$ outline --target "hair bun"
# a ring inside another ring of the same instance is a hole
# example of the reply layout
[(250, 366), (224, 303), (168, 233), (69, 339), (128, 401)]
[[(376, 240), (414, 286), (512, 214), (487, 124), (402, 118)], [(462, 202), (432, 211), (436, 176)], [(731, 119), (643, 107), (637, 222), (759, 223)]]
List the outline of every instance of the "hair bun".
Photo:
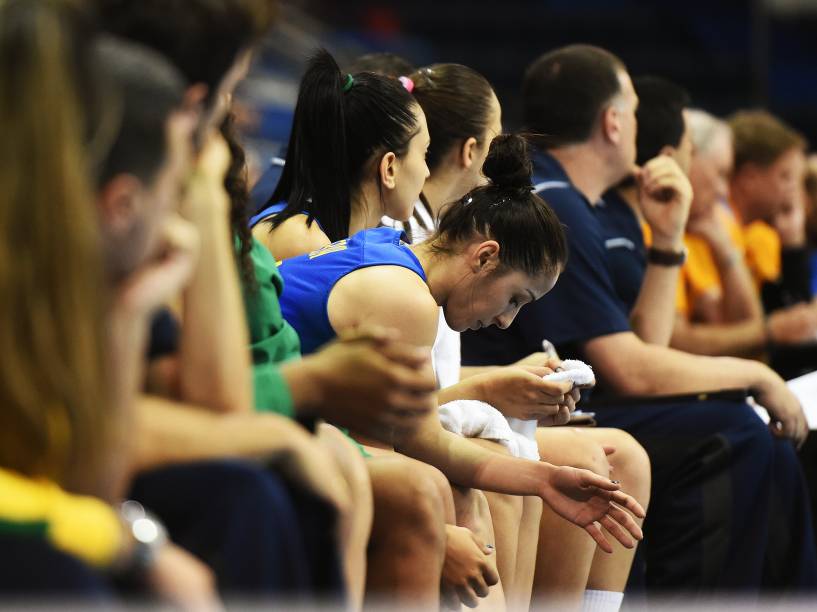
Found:
[(523, 137), (513, 134), (504, 134), (496, 137), (491, 143), (488, 155), (484, 163), (482, 172), (496, 188), (514, 190), (520, 189), (530, 190), (532, 186), (531, 178), (532, 168), (527, 141)]

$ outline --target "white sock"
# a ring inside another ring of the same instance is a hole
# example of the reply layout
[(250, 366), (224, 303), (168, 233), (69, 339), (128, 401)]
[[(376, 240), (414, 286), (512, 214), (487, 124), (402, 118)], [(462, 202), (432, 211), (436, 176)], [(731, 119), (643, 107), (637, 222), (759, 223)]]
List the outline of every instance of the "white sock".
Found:
[(623, 593), (619, 592), (595, 590), (588, 589), (584, 591), (582, 612), (618, 612), (621, 606), (623, 599)]

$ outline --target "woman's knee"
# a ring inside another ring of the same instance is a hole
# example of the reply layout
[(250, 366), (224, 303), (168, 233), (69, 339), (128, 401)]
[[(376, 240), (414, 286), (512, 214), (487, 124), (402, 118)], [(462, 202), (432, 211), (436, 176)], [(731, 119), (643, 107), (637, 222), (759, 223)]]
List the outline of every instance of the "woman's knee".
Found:
[(648, 499), (651, 485), (651, 466), (649, 457), (646, 451), (634, 437), (625, 431), (617, 429), (598, 429), (588, 434), (603, 446), (610, 446), (616, 451), (607, 457), (611, 467), (613, 478), (621, 481), (626, 488), (628, 493), (635, 495), (640, 503), (644, 506)]
[(333, 426), (323, 423), (318, 430), (318, 438), (327, 448), (335, 459), (338, 467), (349, 489), (355, 511), (359, 511), (364, 507), (372, 507), (371, 481), (365, 460), (357, 447), (339, 430)]
[(542, 460), (556, 465), (567, 466), (589, 470), (606, 477), (610, 476), (611, 467), (602, 444), (597, 441), (578, 428), (540, 428), (537, 432), (537, 442)]
[(371, 471), (375, 508), (375, 525), (383, 525), (426, 541), (429, 546), (443, 547), (445, 543), (445, 526), (443, 501), (440, 497), (439, 485), (433, 473), (427, 470), (419, 469), (409, 462), (374, 459), (370, 463), (380, 463)]

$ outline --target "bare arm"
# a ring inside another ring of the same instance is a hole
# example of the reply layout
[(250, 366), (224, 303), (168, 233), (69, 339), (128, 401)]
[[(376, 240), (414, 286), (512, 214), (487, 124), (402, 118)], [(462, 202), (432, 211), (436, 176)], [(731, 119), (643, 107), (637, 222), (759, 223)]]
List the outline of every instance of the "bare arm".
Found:
[[(667, 346), (672, 336), (675, 319), (675, 308), (677, 284), (681, 266), (665, 266), (653, 264), (648, 264), (639, 296), (630, 314), (631, 327), (638, 337), (645, 342), (662, 346)], [(677, 246), (667, 249), (676, 252), (680, 252), (682, 246)]]
[(292, 420), (273, 414), (219, 414), (194, 406), (143, 394), (138, 400), (133, 438), (136, 446), (131, 471), (136, 472), (163, 466), (188, 462), (219, 459), (274, 460), (277, 467), (292, 477), (296, 484), (306, 488), (340, 509), (346, 508), (349, 502), (344, 480), (337, 470), (336, 464), (314, 437)]
[(229, 201), (223, 186), (225, 156), (230, 155), (222, 138), (218, 135), (203, 151), (198, 170), (191, 183), (184, 209), (185, 215), (199, 229), (202, 247), (199, 260), (192, 279), (184, 294), (183, 319), (181, 334), (179, 368), (179, 388), (182, 399), (219, 412), (249, 412), (253, 407), (248, 332), (235, 259), (232, 234), (229, 224)]
[(678, 314), (672, 336), (671, 345), (675, 349), (701, 355), (722, 356), (750, 356), (755, 355), (765, 347), (766, 337), (765, 325), (762, 317), (758, 320), (753, 319), (732, 323), (700, 323), (690, 322), (684, 317)]
[[(653, 236), (653, 248), (679, 254), (683, 248), (683, 231), (688, 217), (692, 196), (691, 186), (683, 171), (670, 156), (660, 155), (647, 163), (636, 175), (638, 182), (637, 196), (639, 207), (650, 226)], [(669, 345), (675, 321), (675, 302), (680, 266), (665, 266), (649, 263), (638, 298), (630, 314), (632, 330), (645, 342), (663, 346)]]
[(750, 272), (744, 260), (741, 251), (733, 242), (730, 236), (725, 215), (716, 207), (706, 214), (691, 221), (688, 228), (690, 232), (704, 239), (709, 246), (716, 266), (722, 288), (720, 310), (720, 321), (706, 321), (710, 323), (721, 322), (730, 323), (750, 321), (762, 322), (763, 309)]
[(800, 404), (777, 374), (760, 362), (726, 357), (713, 357), (692, 355), (669, 348), (646, 344), (629, 331), (595, 338), (585, 344), (585, 351), (599, 377), (620, 395), (660, 395), (683, 394), (734, 388), (750, 388), (759, 402), (770, 411), (774, 420), (781, 424), (781, 432), (799, 442), (803, 440), (808, 430)]
[(330, 240), (315, 221), (307, 227), (305, 215), (295, 215), (285, 221), (278, 227), (270, 231), (271, 226), (267, 223), (260, 223), (253, 228), (252, 232), (254, 237), (266, 247), (277, 261), (295, 257), (321, 248), (330, 244)]

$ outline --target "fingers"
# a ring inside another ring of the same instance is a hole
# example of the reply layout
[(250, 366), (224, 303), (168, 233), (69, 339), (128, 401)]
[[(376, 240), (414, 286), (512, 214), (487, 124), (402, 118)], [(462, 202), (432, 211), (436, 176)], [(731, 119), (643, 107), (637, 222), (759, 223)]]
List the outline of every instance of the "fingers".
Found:
[(467, 607), (472, 608), (477, 607), (479, 600), (472, 587), (468, 586), (458, 586), (456, 590), (461, 603)]
[(599, 522), (607, 531), (607, 532), (626, 548), (631, 549), (635, 546), (633, 540), (623, 528), (614, 520), (613, 520), (609, 514), (601, 518)]
[(641, 528), (632, 517), (629, 513), (612, 503), (608, 515), (608, 516), (619, 525), (628, 532), (631, 536), (637, 540), (643, 540), (643, 532)]
[(499, 575), (497, 570), (491, 565), (486, 563), (483, 572), (483, 576), (485, 583), (489, 586), (493, 586), (499, 583)]
[(615, 491), (611, 497), (612, 501), (625, 508), (638, 518), (645, 518), (646, 513), (642, 506), (632, 497), (621, 491)]
[(391, 385), (402, 391), (407, 393), (420, 394), (426, 400), (428, 395), (436, 391), (436, 382), (430, 369), (417, 370), (390, 363), (386, 367), (385, 378), (390, 381)]
[(481, 575), (469, 579), (469, 585), (476, 595), (481, 598), (487, 597), (489, 593), (489, 588)]
[(538, 365), (531, 365), (523, 364), (518, 366), (516, 366), (539, 377), (543, 377), (553, 373), (553, 370), (549, 367)]
[(560, 405), (558, 413), (554, 415), (553, 420), (555, 425), (563, 425), (567, 424), (570, 420), (571, 411), (565, 404)]
[[(620, 488), (620, 483), (598, 475), (588, 470), (580, 469), (580, 485), (585, 488), (595, 487), (604, 491), (617, 492)], [(630, 497), (625, 495), (626, 498), (631, 499)]]
[(613, 549), (601, 530), (598, 523), (594, 522), (584, 528), (596, 542), (599, 547), (605, 552), (609, 554), (613, 553)]
[(414, 369), (422, 367), (430, 363), (431, 355), (430, 349), (392, 340), (382, 341), (376, 348), (384, 356), (392, 361)]

